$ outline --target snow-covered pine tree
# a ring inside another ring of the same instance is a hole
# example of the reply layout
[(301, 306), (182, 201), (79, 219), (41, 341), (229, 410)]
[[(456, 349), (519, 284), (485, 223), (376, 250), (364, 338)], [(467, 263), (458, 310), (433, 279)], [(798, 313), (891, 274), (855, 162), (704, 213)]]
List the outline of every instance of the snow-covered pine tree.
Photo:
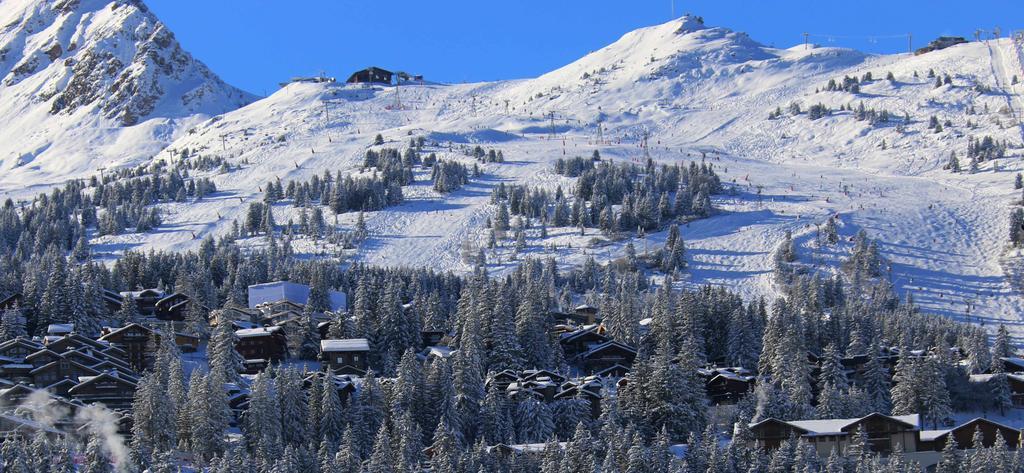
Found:
[(870, 350), (871, 356), (866, 364), (863, 379), (863, 386), (870, 403), (870, 408), (872, 412), (876, 412), (888, 415), (892, 411), (891, 396), (891, 386), (889, 370), (880, 360), (881, 351), (876, 341)]
[(358, 448), (355, 443), (354, 435), (351, 427), (347, 427), (342, 436), (342, 439), (338, 447), (338, 451), (335, 455), (335, 467), (338, 472), (343, 473), (360, 473), (362, 463)]
[(28, 336), (25, 328), (24, 319), (21, 311), (16, 308), (9, 308), (5, 310), (0, 318), (0, 340), (5, 341), (21, 336), (21, 337)]
[(115, 324), (120, 327), (133, 322), (137, 322), (139, 318), (137, 310), (137, 305), (133, 297), (129, 295), (123, 297), (122, 303), (120, 308), (113, 316)]
[(596, 467), (596, 462), (594, 456), (594, 442), (589, 431), (582, 422), (576, 425), (575, 431), (571, 438), (566, 444), (565, 449), (561, 463), (560, 471), (568, 473), (586, 473), (595, 471)]
[(278, 391), (278, 399), (281, 415), (281, 429), (282, 441), (287, 445), (299, 447), (307, 444), (311, 439), (306, 429), (307, 409), (308, 403), (304, 389), (304, 382), (300, 373), (295, 368), (287, 367), (279, 370), (276, 380)]
[(1016, 355), (1014, 347), (1005, 324), (1000, 324), (997, 333), (995, 340), (992, 346), (992, 356), (991, 365), (992, 369), (996, 369), (997, 365), (1003, 365), (1003, 358), (1012, 357)]
[(524, 366), (535, 368), (550, 366), (551, 354), (546, 328), (548, 324), (546, 323), (547, 315), (541, 303), (542, 292), (534, 283), (527, 289), (526, 295), (522, 298), (516, 313), (516, 331), (524, 356)]
[(459, 460), (461, 447), (454, 432), (454, 428), (443, 419), (434, 430), (431, 446), (433, 454), (431, 461), (432, 470), (441, 473), (458, 473), (460, 464)]
[[(341, 438), (345, 431), (345, 414), (339, 394), (333, 380), (333, 376), (328, 372), (323, 376), (318, 378), (320, 386), (318, 392), (321, 397), (320, 403), (321, 415), (318, 421), (319, 432), (317, 437), (321, 440), (332, 442), (336, 442)], [(354, 454), (361, 456), (362, 450), (355, 450)]]
[(1013, 407), (1011, 392), (1006, 373), (999, 369), (989, 381), (989, 385), (992, 402), (995, 407), (1000, 413), (1000, 415), (1005, 415), (1008, 409)]
[(509, 403), (506, 394), (500, 391), (494, 383), (488, 389), (485, 397), (481, 405), (479, 421), (479, 436), (489, 445), (495, 445), (501, 443), (509, 443), (513, 442), (514, 430), (509, 414)]
[(84, 464), (81, 470), (84, 473), (113, 473), (115, 470), (110, 458), (107, 450), (104, 444), (104, 440), (101, 435), (97, 433), (89, 435), (86, 447)]
[(281, 440), (281, 420), (277, 389), (274, 382), (272, 370), (268, 368), (258, 374), (252, 384), (249, 405), (243, 416), (242, 429), (257, 459), (264, 462), (275, 459), (281, 454), (282, 447)]
[(222, 318), (218, 322), (208, 345), (207, 351), (211, 372), (218, 373), (225, 382), (240, 383), (241, 379), (239, 373), (242, 366), (242, 357), (235, 349), (237, 338), (229, 320)]
[(535, 443), (551, 437), (554, 432), (554, 426), (553, 417), (548, 406), (528, 394), (525, 398), (520, 399), (516, 407), (515, 417), (518, 442), (524, 443)]
[(362, 389), (358, 391), (352, 407), (355, 411), (352, 423), (356, 443), (358, 447), (362, 458), (368, 458), (372, 452), (372, 445), (380, 427), (385, 421), (385, 401), (382, 389), (374, 371), (369, 369), (363, 380)]
[(382, 423), (374, 441), (374, 446), (365, 469), (365, 473), (397, 473), (397, 464), (396, 451), (393, 447), (394, 443), (386, 425)]

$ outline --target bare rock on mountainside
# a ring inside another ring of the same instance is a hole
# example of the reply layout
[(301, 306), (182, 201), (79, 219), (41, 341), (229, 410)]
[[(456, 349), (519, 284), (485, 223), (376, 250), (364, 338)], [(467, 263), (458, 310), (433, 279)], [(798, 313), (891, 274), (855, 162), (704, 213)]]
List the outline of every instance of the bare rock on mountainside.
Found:
[[(207, 118), (252, 103), (254, 96), (227, 84), (183, 49), (173, 34), (140, 0), (13, 0), (0, 3), (0, 110), (0, 134), (5, 135), (0, 146), (0, 169), (11, 169), (31, 162), (34, 169), (65, 178), (86, 168), (102, 166), (91, 157), (78, 164), (75, 158), (83, 154), (117, 160), (151, 155), (174, 137), (191, 116)], [(120, 129), (142, 125), (146, 121), (152, 122), (131, 133)], [(65, 164), (53, 163), (59, 157)]]

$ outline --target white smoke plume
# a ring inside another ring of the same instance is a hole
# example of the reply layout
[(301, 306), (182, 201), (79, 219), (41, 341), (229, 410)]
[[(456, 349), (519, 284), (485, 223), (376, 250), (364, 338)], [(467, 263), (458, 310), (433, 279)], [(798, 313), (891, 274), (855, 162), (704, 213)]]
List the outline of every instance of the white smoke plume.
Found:
[(99, 436), (103, 439), (105, 448), (113, 461), (117, 472), (125, 472), (129, 463), (129, 452), (122, 437), (118, 432), (118, 420), (116, 414), (101, 405), (92, 404), (78, 411), (75, 418), (77, 422), (86, 425), (90, 434)]
[(58, 402), (45, 390), (35, 390), (19, 404), (15, 411), (19, 415), (26, 412), (31, 415), (31, 419), (39, 423), (48, 428), (54, 428), (57, 423), (69, 416), (70, 410), (65, 407)]

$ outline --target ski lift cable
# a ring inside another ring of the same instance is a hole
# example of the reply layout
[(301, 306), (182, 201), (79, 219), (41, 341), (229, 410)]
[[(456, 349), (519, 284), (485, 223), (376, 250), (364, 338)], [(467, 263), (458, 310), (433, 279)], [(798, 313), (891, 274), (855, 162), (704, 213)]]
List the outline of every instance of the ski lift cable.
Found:
[(907, 37), (908, 33), (887, 35), (839, 35), (831, 34), (811, 33), (807, 33), (807, 36), (849, 40), (852, 39), (873, 40), (882, 39), (902, 39)]

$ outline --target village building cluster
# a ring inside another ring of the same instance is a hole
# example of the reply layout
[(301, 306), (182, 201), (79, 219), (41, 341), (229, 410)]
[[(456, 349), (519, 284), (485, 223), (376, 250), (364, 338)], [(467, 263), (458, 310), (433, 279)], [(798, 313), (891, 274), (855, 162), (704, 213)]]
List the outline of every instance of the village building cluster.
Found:
[[(112, 310), (132, 301), (139, 318), (121, 327), (105, 327), (96, 339), (77, 334), (72, 324), (51, 324), (43, 337), (19, 337), (0, 344), (0, 436), (24, 436), (40, 432), (61, 436), (61, 428), (73, 428), (76, 411), (97, 402), (119, 414), (121, 432), (130, 432), (130, 413), (140, 374), (152, 367), (161, 338), (169, 335), (182, 354), (203, 351), (205, 339), (185, 333), (185, 314), (191, 301), (182, 294), (147, 289), (120, 293), (105, 290), (103, 297)], [(305, 371), (303, 386), (321, 385), (327, 376), (343, 400), (359, 390), (360, 380), (369, 370), (373, 348), (366, 338), (333, 339), (329, 337), (331, 321), (348, 310), (346, 294), (334, 290), (327, 293), (328, 311), (307, 312), (311, 287), (282, 280), (248, 287), (248, 307), (230, 307), (211, 312), (211, 324), (231, 324), (235, 350), (241, 359), (241, 382), (225, 385), (236, 423), (249, 405), (249, 376), (293, 359), (300, 333), (311, 320), (318, 338), (317, 368)], [(516, 399), (531, 398), (546, 404), (569, 400), (583, 401), (591, 419), (600, 417), (605, 396), (630, 382), (629, 374), (638, 349), (610, 337), (596, 308), (582, 303), (568, 313), (552, 313), (550, 331), (561, 347), (571, 372), (561, 373), (543, 369), (505, 370), (487, 375), (484, 387)], [(981, 417), (950, 428), (925, 430), (919, 415), (891, 416), (875, 413), (860, 418), (787, 421), (769, 418), (748, 426), (752, 445), (771, 451), (793, 437), (806, 439), (824, 460), (833, 449), (845, 451), (858, 435), (865, 435), (873, 452), (886, 454), (898, 449), (923, 466), (934, 465), (950, 437), (956, 438), (958, 445), (969, 446), (979, 431), (987, 447), (995, 443), (998, 434), (1015, 450), (1021, 431)], [(710, 365), (697, 369), (709, 402), (724, 420), (740, 400), (752, 392), (758, 378), (753, 368)], [(882, 353), (842, 357), (839, 362), (848, 380), (860, 382), (872, 357), (892, 373), (900, 356), (899, 348), (885, 348)], [(1024, 407), (1024, 359), (1004, 356), (1001, 360), (1008, 379), (1014, 407)], [(423, 329), (419, 358), (449, 358), (454, 350), (447, 345), (450, 333)], [(58, 406), (64, 415), (49, 427), (31, 420), (33, 412)], [(807, 361), (815, 378), (823, 359), (818, 354), (808, 352)], [(522, 453), (534, 452), (526, 445), (499, 445), (494, 447)], [(18, 306), (17, 294), (0, 302), (0, 309)], [(971, 375), (972, 383), (987, 383), (994, 374)], [(923, 359), (936, 354), (918, 350), (907, 355)]]

